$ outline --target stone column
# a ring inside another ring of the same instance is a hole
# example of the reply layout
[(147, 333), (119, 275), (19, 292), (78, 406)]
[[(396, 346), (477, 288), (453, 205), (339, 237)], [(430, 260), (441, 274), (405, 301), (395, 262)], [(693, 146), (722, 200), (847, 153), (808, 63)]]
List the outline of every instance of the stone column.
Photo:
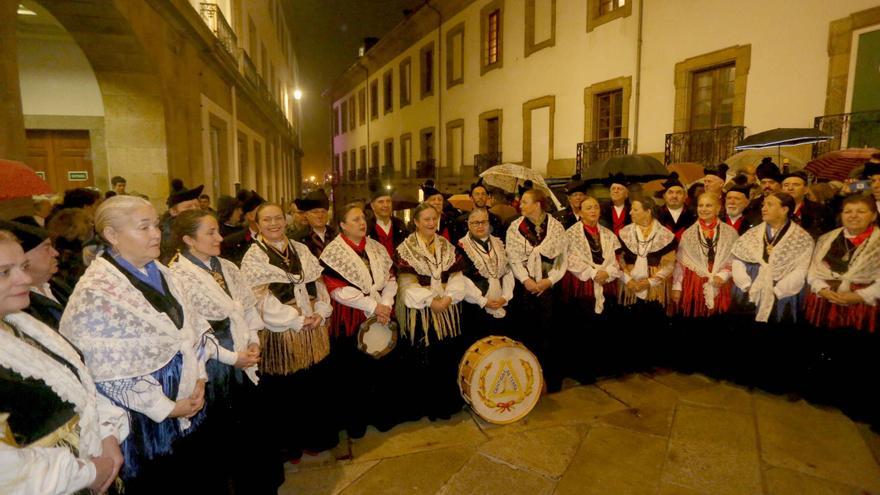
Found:
[(18, 0), (0, 0), (0, 124), (0, 158), (23, 161), (26, 156), (26, 147), (24, 123), (19, 81), (19, 72), (17, 62), (17, 46), (16, 33)]

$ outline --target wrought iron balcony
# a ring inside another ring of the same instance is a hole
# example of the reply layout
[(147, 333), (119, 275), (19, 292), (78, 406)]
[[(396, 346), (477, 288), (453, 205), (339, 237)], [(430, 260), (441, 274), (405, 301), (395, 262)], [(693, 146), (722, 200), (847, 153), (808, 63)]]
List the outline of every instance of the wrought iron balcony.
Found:
[(395, 171), (393, 165), (385, 164), (381, 169), (381, 174), (380, 176), (382, 179), (389, 180), (393, 179), (395, 176)]
[(416, 162), (416, 178), (435, 178), (435, 159), (430, 159)]
[(814, 144), (812, 150), (813, 158), (827, 152), (847, 148), (880, 147), (880, 110), (821, 116), (815, 117), (813, 127), (835, 137), (831, 140)]
[(349, 170), (348, 169), (347, 175), (348, 181), (353, 182), (357, 180), (357, 170), (353, 168)]
[(612, 139), (604, 139), (587, 142), (578, 143), (576, 155), (576, 173), (580, 174), (585, 172), (592, 164), (611, 157), (628, 154), (629, 139), (625, 138), (614, 138)]
[(474, 156), (474, 173), (477, 175), (491, 167), (502, 163), (502, 152), (497, 152), (495, 153), (488, 153), (478, 154)]
[(357, 170), (357, 180), (366, 180), (367, 174), (367, 169), (362, 167)]
[(233, 58), (237, 60), (237, 52), (238, 48), (237, 41), (237, 37), (222, 13), (218, 5), (213, 3), (202, 2), (200, 5), (200, 14), (217, 38), (220, 44)]
[(256, 67), (252, 60), (247, 53), (243, 51), (242, 54), (242, 71), (245, 78), (248, 82), (256, 90), (259, 86), (259, 75)]
[(735, 147), (743, 140), (744, 126), (727, 126), (711, 129), (705, 129), (676, 133), (666, 134), (665, 147), (665, 165), (685, 162), (706, 165), (712, 165), (720, 163), (736, 152)]

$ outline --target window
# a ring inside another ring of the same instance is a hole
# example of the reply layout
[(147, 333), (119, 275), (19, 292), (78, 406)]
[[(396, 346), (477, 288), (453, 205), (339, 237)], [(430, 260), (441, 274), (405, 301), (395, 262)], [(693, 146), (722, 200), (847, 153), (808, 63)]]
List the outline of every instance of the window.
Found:
[(410, 133), (406, 133), (400, 137), (400, 153), (399, 168), (403, 177), (407, 177), (409, 171), (412, 167), (412, 138)]
[(632, 0), (587, 0), (587, 17), (586, 30), (589, 32), (601, 25), (612, 21), (619, 18), (630, 16), (632, 11)]
[(349, 130), (353, 131), (356, 127), (356, 100), (354, 96), (351, 96), (348, 101), (348, 107), (349, 111), (348, 115), (349, 123)]
[(445, 157), (446, 161), (445, 166), (450, 168), (453, 176), (460, 175), (463, 162), (464, 119), (457, 119), (446, 123), (446, 153)]
[(394, 149), (394, 143), (393, 138), (385, 139), (384, 146), (384, 154), (385, 160), (383, 168), (383, 175), (391, 176), (393, 170), (395, 170)]
[(502, 66), (503, 62), (503, 0), (494, 0), (481, 9), (481, 74)]
[(446, 83), (447, 89), (464, 82), (464, 24), (463, 22), (448, 30), (446, 37)]
[(268, 62), (268, 57), (266, 47), (264, 43), (261, 43), (261, 67), (262, 71), (261, 74), (264, 79), (266, 79), (269, 77)]
[(497, 109), (479, 114), (479, 147), (480, 157), (475, 159), (475, 166), (482, 170), (492, 165), (496, 165), (501, 163), (501, 143), (502, 109)]
[(364, 125), (366, 122), (366, 92), (365, 88), (361, 88), (358, 93), (358, 120), (360, 125)]
[(252, 18), (248, 15), (248, 53), (252, 59), (253, 62), (256, 63), (256, 59), (258, 55), (257, 50), (257, 45), (258, 43), (255, 24)]
[(405, 106), (410, 104), (411, 100), (411, 59), (408, 57), (402, 61), (399, 66), (399, 107), (402, 108)]
[(623, 135), (623, 89), (618, 89), (595, 95), (594, 112), (595, 116), (594, 133), (594, 140), (604, 140), (621, 138)]
[(366, 146), (362, 146), (359, 150), (359, 159), (358, 178), (365, 178), (366, 174), (367, 164), (367, 153)]
[(431, 42), (423, 47), (420, 52), (420, 97), (423, 99), (433, 95), (434, 85), (433, 87), (434, 79), (433, 75), (434, 63), (434, 44)]
[(380, 164), (380, 150), (378, 141), (371, 144), (371, 160), (370, 165), (371, 175), (374, 171), (378, 171)]
[(355, 149), (349, 151), (350, 158), (349, 179), (353, 181), (356, 176), (357, 164), (357, 153)]
[(735, 78), (735, 64), (728, 64), (692, 73), (692, 82), (690, 122), (690, 130), (708, 129), (733, 125), (733, 113)]
[(526, 0), (526, 24), (525, 47), (524, 52), (526, 58), (533, 53), (544, 48), (555, 46), (556, 22), (556, 0)]
[(374, 80), (370, 82), (370, 110), (371, 112), (370, 116), (371, 120), (376, 120), (379, 116), (379, 105), (378, 80)]
[(349, 156), (347, 152), (343, 152), (341, 155), (341, 164), (338, 173), (341, 178), (347, 178), (348, 165), (349, 161), (348, 160), (348, 156)]
[(340, 115), (341, 129), (341, 133), (346, 133), (348, 129), (348, 102), (343, 101), (340, 106)]
[(384, 114), (392, 113), (393, 109), (393, 72), (390, 68), (383, 76), (383, 108)]
[(332, 109), (331, 116), (331, 126), (333, 135), (336, 136), (339, 134), (337, 125), (338, 115), (338, 111), (337, 107), (333, 107)]

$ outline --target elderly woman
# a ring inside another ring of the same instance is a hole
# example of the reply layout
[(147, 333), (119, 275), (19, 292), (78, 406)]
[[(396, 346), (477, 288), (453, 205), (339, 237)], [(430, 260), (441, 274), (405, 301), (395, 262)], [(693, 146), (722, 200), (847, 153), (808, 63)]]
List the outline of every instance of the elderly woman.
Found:
[(658, 364), (655, 353), (661, 343), (667, 321), (664, 317), (671, 298), (671, 277), (675, 264), (675, 251), (677, 244), (674, 234), (660, 224), (656, 217), (656, 204), (647, 196), (634, 196), (631, 200), (630, 214), (633, 222), (620, 230), (621, 249), (620, 253), (623, 271), (620, 304), (628, 309), (628, 316), (634, 320), (632, 324), (625, 326), (634, 334), (630, 336), (636, 343), (636, 351), (630, 356), (634, 359), (630, 364), (636, 367), (648, 367)]
[[(211, 415), (206, 424), (216, 438), (224, 438), (223, 442), (218, 442), (218, 450), (230, 444), (235, 452), (251, 449), (253, 454), (233, 460), (233, 456), (214, 456), (220, 472), (230, 474), (237, 492), (258, 493), (274, 493), (280, 483), (281, 463), (272, 463), (272, 454), (265, 444), (266, 432), (253, 434), (262, 427), (252, 400), (256, 395), (257, 373), (260, 351), (258, 331), (264, 326), (257, 309), (255, 296), (234, 263), (219, 257), (222, 239), (218, 222), (211, 211), (196, 209), (183, 212), (172, 220), (172, 239), (179, 254), (172, 263), (171, 269), (184, 291), (190, 295), (193, 309), (211, 324), (213, 342), (207, 347), (213, 358), (206, 365), (209, 380), (206, 389), (206, 399)], [(273, 480), (271, 471), (274, 466), (276, 476)]]
[(396, 403), (403, 399), (394, 383), (397, 378), (393, 373), (393, 356), (386, 356), (376, 359), (358, 349), (358, 335), (361, 325), (371, 318), (382, 324), (389, 324), (393, 315), (392, 310), (397, 289), (397, 283), (393, 270), (393, 262), (384, 246), (376, 240), (367, 237), (367, 223), (361, 205), (351, 202), (341, 210), (339, 224), (340, 234), (325, 247), (319, 261), (324, 266), (323, 277), (332, 300), (333, 312), (330, 325), (333, 370), (338, 388), (337, 395), (343, 402), (361, 404), (356, 409), (339, 403), (338, 412), (342, 415), (341, 424), (353, 439), (364, 435), (366, 426), (371, 423), (384, 431), (401, 421), (396, 416)]
[(862, 386), (876, 387), (875, 373), (872, 369), (878, 347), (878, 311), (877, 301), (880, 296), (880, 228), (876, 227), (877, 208), (873, 198), (865, 195), (853, 195), (843, 199), (841, 218), (844, 226), (824, 234), (818, 240), (807, 275), (810, 291), (806, 304), (805, 318), (813, 329), (815, 350), (820, 358), (814, 366), (812, 397), (833, 402), (860, 417), (864, 417), (866, 402), (855, 400), (864, 395)]
[(752, 335), (744, 341), (740, 355), (755, 356), (754, 365), (742, 370), (744, 381), (775, 391), (788, 391), (797, 377), (806, 342), (793, 326), (797, 322), (798, 312), (802, 306), (806, 277), (814, 245), (809, 233), (791, 220), (795, 205), (794, 199), (786, 193), (776, 192), (764, 197), (761, 209), (763, 222), (749, 230), (736, 241), (733, 248), (732, 276), (736, 287), (733, 292), (733, 310), (753, 318)]
[(570, 321), (583, 321), (583, 325), (571, 326), (569, 349), (578, 351), (568, 353), (566, 360), (570, 375), (583, 383), (593, 381), (596, 377), (610, 372), (613, 361), (608, 354), (618, 347), (608, 345), (610, 336), (606, 329), (611, 311), (606, 307), (614, 304), (618, 291), (617, 280), (621, 274), (616, 254), (620, 247), (619, 241), (613, 231), (599, 224), (601, 208), (596, 197), (588, 196), (580, 203), (580, 221), (566, 230), (566, 273), (561, 282), (561, 299), (567, 309)]
[(122, 473), (127, 493), (156, 493), (167, 489), (170, 480), (192, 488), (209, 486), (217, 478), (192, 475), (206, 467), (205, 437), (198, 431), (204, 417), (206, 335), (211, 327), (190, 306), (188, 297), (167, 268), (155, 261), (159, 255), (160, 233), (156, 211), (149, 202), (135, 196), (116, 196), (102, 203), (96, 212), (96, 228), (110, 247), (91, 264), (76, 286), (60, 323), (60, 332), (81, 350), (98, 390), (127, 411), (131, 422), (131, 433), (122, 445), (126, 460)]
[(32, 283), (24, 253), (14, 236), (7, 231), (0, 230), (0, 412), (0, 492), (11, 494), (62, 494), (104, 492), (112, 485), (123, 462), (119, 444), (128, 433), (128, 422), (124, 411), (98, 393), (78, 351), (54, 330), (21, 311), (28, 305), (29, 287)]
[(426, 415), (431, 419), (447, 419), (464, 405), (455, 380), (461, 347), (460, 301), (466, 296), (465, 283), (461, 273), (463, 262), (452, 244), (436, 232), (439, 212), (430, 204), (422, 203), (413, 210), (414, 231), (397, 249), (397, 265), (399, 272), (397, 318), (402, 332), (398, 343), (402, 367), (401, 375), (405, 382), (398, 382), (411, 405), (405, 412), (411, 419)]
[(293, 460), (299, 459), (302, 451), (318, 452), (333, 448), (338, 442), (338, 431), (333, 417), (331, 400), (335, 391), (330, 380), (330, 367), (326, 359), (330, 349), (328, 329), (332, 309), (329, 294), (321, 277), (322, 267), (306, 246), (285, 236), (286, 220), (282, 208), (275, 203), (264, 203), (257, 208), (255, 217), (260, 233), (249, 248), (242, 261), (241, 270), (247, 284), (255, 293), (260, 314), (266, 327), (260, 334), (262, 349), (260, 365), (261, 375), (261, 394), (280, 432), (277, 439)]
[(506, 307), (513, 298), (515, 279), (509, 266), (504, 244), (500, 238), (490, 235), (490, 218), (486, 208), (476, 208), (467, 215), (468, 233), (459, 239), (457, 247), (464, 262), (463, 274), (467, 293), (463, 310), (465, 325), (469, 330), (464, 343), (468, 346), (481, 338), (491, 335), (504, 335), (507, 331)]
[(507, 230), (506, 247), (510, 264), (515, 277), (520, 283), (515, 287), (514, 296), (517, 300), (516, 311), (512, 316), (515, 323), (513, 336), (534, 352), (542, 364), (548, 391), (553, 392), (560, 390), (563, 374), (560, 354), (560, 337), (547, 330), (555, 327), (556, 285), (565, 274), (565, 230), (561, 223), (546, 213), (548, 199), (542, 191), (530, 188), (521, 196), (520, 207), (523, 216), (513, 221)]

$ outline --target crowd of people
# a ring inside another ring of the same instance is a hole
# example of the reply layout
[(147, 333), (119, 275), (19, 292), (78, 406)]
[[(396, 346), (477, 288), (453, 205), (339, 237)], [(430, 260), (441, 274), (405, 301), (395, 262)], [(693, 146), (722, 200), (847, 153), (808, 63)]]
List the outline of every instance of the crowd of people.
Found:
[[(57, 207), (36, 199), (34, 215), (0, 222), (0, 490), (4, 493), (118, 492), (275, 493), (283, 480), (283, 463), (334, 448), (342, 436), (359, 439), (370, 425), (383, 432), (405, 421), (448, 419), (466, 404), (458, 388), (458, 363), (469, 346), (487, 335), (504, 335), (524, 343), (540, 360), (548, 394), (560, 390), (566, 377), (588, 384), (603, 377), (668, 368), (695, 372), (839, 407), (855, 419), (880, 424), (872, 398), (880, 289), (880, 157), (874, 157), (855, 180), (828, 192), (801, 172), (789, 173), (767, 159), (729, 179), (726, 165), (708, 169), (698, 183), (686, 185), (673, 173), (655, 196), (646, 194), (638, 178), (619, 175), (589, 182), (574, 176), (564, 189), (569, 206), (551, 213), (549, 191), (524, 184), (516, 198), (478, 182), (469, 188), (473, 209), (459, 212), (430, 181), (422, 186), (424, 201), (411, 210), (408, 224), (396, 216), (393, 191), (374, 182), (369, 199), (337, 207), (331, 223), (329, 198), (320, 188), (287, 205), (274, 204), (253, 191), (219, 198), (215, 212), (201, 186), (190, 189), (175, 181), (161, 217), (147, 198), (126, 194), (124, 179), (115, 177), (109, 198), (87, 189), (68, 191)], [(397, 328), (397, 338), (379, 355), (363, 353), (360, 332), (372, 323)]]

